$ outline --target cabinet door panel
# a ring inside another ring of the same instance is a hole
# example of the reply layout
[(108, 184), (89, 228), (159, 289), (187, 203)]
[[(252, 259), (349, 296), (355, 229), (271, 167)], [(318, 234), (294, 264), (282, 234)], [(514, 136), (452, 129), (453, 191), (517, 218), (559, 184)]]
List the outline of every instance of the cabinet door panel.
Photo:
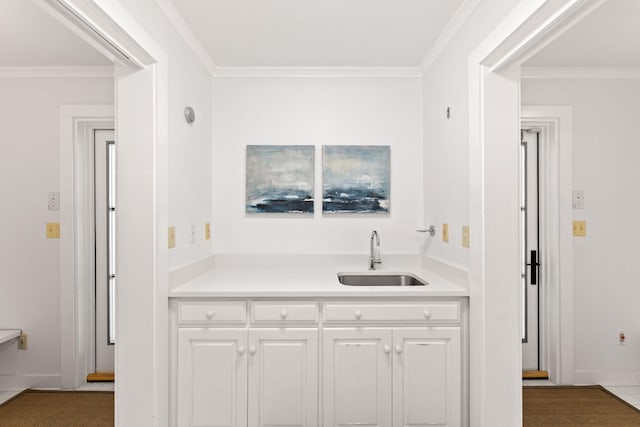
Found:
[(343, 426), (374, 426), (387, 427), (391, 425), (391, 365), (392, 361), (391, 348), (391, 329), (382, 329), (343, 328), (339, 329), (324, 329), (324, 359), (323, 363), (324, 393), (324, 427)]
[(394, 427), (417, 426), (461, 426), (461, 409), (460, 394), (461, 390), (460, 333), (459, 328), (399, 328), (394, 330), (394, 369), (393, 373)]
[(180, 329), (179, 334), (178, 389), (178, 426), (190, 426), (243, 427), (246, 423), (247, 399), (247, 379), (246, 375), (247, 365), (245, 350), (247, 333), (242, 330), (208, 330)]
[(314, 329), (288, 329), (251, 329), (249, 336), (250, 355), (249, 366), (249, 426), (259, 427), (270, 426), (317, 427), (318, 413), (318, 331)]

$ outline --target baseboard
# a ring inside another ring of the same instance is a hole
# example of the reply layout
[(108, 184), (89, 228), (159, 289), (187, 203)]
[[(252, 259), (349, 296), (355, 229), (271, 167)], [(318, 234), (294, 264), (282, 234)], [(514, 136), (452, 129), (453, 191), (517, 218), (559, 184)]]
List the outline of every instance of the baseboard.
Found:
[(57, 389), (61, 388), (61, 375), (58, 374), (54, 375), (0, 375), (0, 390), (7, 391), (17, 391), (29, 388), (53, 388)]
[(640, 370), (627, 370), (605, 371), (598, 371), (576, 370), (574, 373), (574, 384), (597, 384), (605, 386), (615, 386), (636, 385), (640, 385)]
[(213, 268), (215, 264), (215, 260), (214, 256), (211, 256), (177, 268), (169, 272), (169, 290), (173, 289), (189, 281)]
[(422, 267), (459, 286), (464, 288), (468, 288), (468, 273), (467, 269), (450, 263), (444, 260), (435, 257), (425, 256), (422, 260)]

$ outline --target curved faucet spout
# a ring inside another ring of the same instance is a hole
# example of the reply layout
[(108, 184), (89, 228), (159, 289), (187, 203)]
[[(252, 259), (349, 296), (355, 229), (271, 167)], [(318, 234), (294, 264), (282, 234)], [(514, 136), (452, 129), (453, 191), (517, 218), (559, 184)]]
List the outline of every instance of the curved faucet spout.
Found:
[[(369, 270), (375, 270), (375, 264), (381, 264), (382, 262), (380, 255), (380, 239), (378, 234), (376, 230), (371, 232), (370, 243), (370, 247), (369, 266)], [(375, 240), (375, 249), (374, 246), (374, 238)], [(377, 247), (377, 253), (375, 252)]]

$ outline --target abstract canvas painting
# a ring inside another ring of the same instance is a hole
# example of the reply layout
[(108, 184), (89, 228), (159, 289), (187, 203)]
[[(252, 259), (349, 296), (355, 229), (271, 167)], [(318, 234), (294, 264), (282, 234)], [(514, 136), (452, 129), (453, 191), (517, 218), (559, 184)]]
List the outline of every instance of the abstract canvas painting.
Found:
[(389, 213), (390, 176), (390, 146), (323, 146), (322, 168), (323, 172), (323, 212), (330, 213)]
[(298, 145), (248, 145), (246, 149), (246, 213), (314, 213), (314, 173), (315, 147)]

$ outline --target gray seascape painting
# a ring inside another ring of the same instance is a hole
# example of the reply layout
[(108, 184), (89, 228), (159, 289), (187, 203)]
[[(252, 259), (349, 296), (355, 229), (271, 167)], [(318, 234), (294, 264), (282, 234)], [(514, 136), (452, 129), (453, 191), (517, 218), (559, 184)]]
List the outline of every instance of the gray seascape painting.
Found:
[(246, 149), (246, 213), (314, 213), (314, 175), (315, 147), (298, 145), (248, 145)]
[(390, 146), (336, 146), (324, 145), (323, 150), (323, 213), (389, 213), (390, 176)]

